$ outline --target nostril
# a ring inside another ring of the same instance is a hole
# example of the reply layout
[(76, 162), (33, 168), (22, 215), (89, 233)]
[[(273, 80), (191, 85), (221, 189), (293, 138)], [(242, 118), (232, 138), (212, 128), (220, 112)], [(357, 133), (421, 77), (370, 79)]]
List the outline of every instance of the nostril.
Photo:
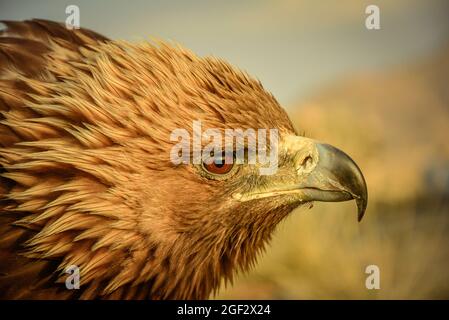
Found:
[(308, 154), (304, 156), (304, 154), (301, 158), (297, 158), (296, 163), (296, 169), (298, 174), (307, 174), (311, 172), (315, 167), (317, 163), (317, 161), (313, 154), (308, 153)]
[(306, 156), (303, 160), (301, 166), (305, 169), (309, 168), (312, 165), (313, 161), (312, 157), (310, 156)]

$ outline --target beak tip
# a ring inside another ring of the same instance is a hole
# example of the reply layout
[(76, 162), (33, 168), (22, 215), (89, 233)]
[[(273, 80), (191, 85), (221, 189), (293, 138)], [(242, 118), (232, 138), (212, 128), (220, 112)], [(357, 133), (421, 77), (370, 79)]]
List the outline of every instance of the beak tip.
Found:
[(361, 221), (365, 214), (367, 206), (367, 199), (365, 198), (360, 198), (362, 199), (357, 199), (356, 201), (358, 209), (358, 222), (362, 222)]

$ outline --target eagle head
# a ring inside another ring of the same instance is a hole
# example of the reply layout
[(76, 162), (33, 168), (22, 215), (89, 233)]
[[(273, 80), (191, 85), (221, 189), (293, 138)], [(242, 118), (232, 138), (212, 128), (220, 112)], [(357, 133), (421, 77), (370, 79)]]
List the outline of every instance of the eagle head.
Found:
[[(362, 173), (350, 157), (335, 147), (298, 135), (287, 115), (273, 96), (265, 90), (260, 82), (220, 59), (198, 56), (180, 46), (164, 43), (132, 43), (108, 40), (85, 29), (68, 31), (58, 24), (40, 19), (21, 23), (10, 22), (0, 38), (0, 74), (0, 174), (1, 248), (4, 259), (0, 265), (0, 286), (8, 297), (107, 298), (198, 299), (205, 298), (218, 289), (222, 280), (231, 281), (234, 272), (248, 270), (264, 247), (276, 226), (295, 208), (316, 201), (357, 201), (359, 221), (367, 206), (367, 189)], [(267, 145), (266, 152), (275, 150), (275, 170), (262, 175), (264, 164), (248, 161), (249, 150), (244, 142), (241, 162), (236, 160), (237, 150), (215, 149), (212, 161), (193, 161), (191, 146), (198, 144), (203, 148), (208, 142), (194, 130), (199, 122), (203, 133), (211, 130), (225, 138), (228, 130), (276, 132), (276, 138)], [(64, 286), (68, 266), (76, 266), (80, 272), (80, 290), (70, 291)], [(186, 161), (174, 163), (171, 152), (181, 143), (186, 147)], [(172, 139), (175, 130), (183, 130), (186, 140)]]

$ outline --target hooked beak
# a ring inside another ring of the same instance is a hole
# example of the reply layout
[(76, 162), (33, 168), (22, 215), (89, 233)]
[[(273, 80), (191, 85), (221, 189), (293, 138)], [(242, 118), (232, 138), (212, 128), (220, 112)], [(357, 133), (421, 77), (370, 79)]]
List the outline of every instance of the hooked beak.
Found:
[(248, 194), (239, 194), (238, 199), (242, 201), (287, 195), (291, 196), (301, 203), (313, 201), (335, 202), (355, 200), (358, 208), (358, 222), (362, 219), (366, 210), (368, 196), (366, 183), (361, 171), (355, 162), (344, 152), (330, 145), (321, 143), (312, 139), (298, 136), (287, 136), (282, 144), (284, 153), (290, 160), (279, 169), (277, 174), (272, 176), (268, 187)]
[(316, 143), (316, 148), (318, 152), (318, 161), (314, 169), (309, 173), (304, 181), (297, 186), (301, 191), (303, 200), (308, 201), (339, 202), (340, 201), (355, 200), (358, 208), (358, 222), (362, 219), (366, 210), (368, 197), (366, 183), (363, 174), (355, 162), (344, 152), (330, 145), (326, 144)]

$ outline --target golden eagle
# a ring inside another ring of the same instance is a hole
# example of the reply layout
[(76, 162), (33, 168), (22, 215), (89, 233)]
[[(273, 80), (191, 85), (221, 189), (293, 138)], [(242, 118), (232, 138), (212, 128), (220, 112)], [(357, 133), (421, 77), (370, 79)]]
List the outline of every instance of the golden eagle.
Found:
[[(59, 23), (43, 20), (5, 21), (6, 28), (0, 33), (0, 297), (8, 299), (204, 299), (217, 290), (222, 280), (232, 280), (233, 272), (250, 268), (277, 226), (294, 208), (312, 201), (335, 201), (356, 199), (360, 220), (365, 212), (367, 201), (366, 185), (360, 169), (345, 153), (331, 146), (298, 135), (284, 110), (259, 82), (220, 59), (208, 57), (202, 58), (178, 46), (162, 42), (157, 44), (114, 41), (86, 29), (69, 30)], [(261, 175), (254, 165), (240, 164), (174, 165), (168, 157), (174, 142), (168, 138), (175, 128), (190, 128), (194, 120), (201, 120), (203, 127), (224, 130), (230, 128), (276, 128), (279, 133), (278, 169), (274, 175)], [(73, 265), (80, 268), (80, 290), (68, 290), (65, 284), (66, 268)]]

